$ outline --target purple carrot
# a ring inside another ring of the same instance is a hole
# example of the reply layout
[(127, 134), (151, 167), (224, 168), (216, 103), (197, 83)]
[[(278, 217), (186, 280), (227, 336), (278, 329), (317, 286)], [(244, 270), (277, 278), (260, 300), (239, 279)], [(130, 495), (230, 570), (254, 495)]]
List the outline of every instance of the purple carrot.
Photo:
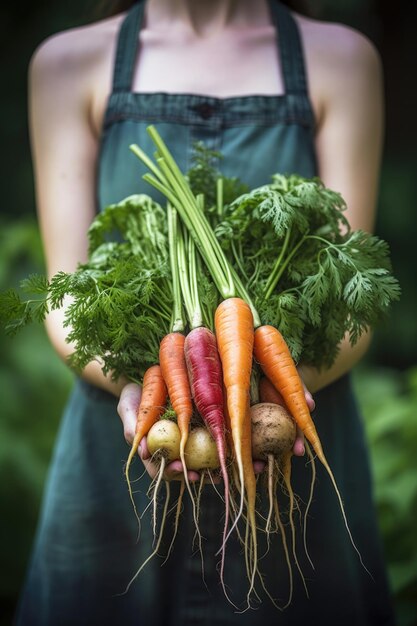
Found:
[(223, 536), (221, 567), (221, 579), (223, 585), (223, 578), (225, 547), (229, 517), (229, 482), (226, 464), (226, 439), (225, 428), (222, 366), (218, 352), (216, 338), (213, 332), (203, 326), (192, 330), (186, 337), (184, 348), (186, 362), (191, 391), (196, 408), (203, 419), (216, 444), (219, 458), (221, 471), (224, 483), (225, 503), (225, 520)]

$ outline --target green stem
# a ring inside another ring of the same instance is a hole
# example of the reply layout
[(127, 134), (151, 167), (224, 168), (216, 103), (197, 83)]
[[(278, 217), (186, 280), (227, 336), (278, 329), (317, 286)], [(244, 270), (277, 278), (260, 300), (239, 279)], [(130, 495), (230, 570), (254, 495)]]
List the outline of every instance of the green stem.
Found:
[(161, 172), (153, 162), (140, 147), (136, 144), (130, 144), (130, 149), (144, 164), (155, 176), (159, 180), (164, 183), (166, 182)]
[(190, 319), (191, 328), (196, 328), (203, 325), (203, 314), (199, 298), (196, 267), (196, 250), (194, 241), (192, 237), (188, 237), (188, 273), (189, 277), (191, 294), (193, 303), (194, 311), (192, 319)]
[(225, 284), (225, 293), (229, 293), (229, 295), (223, 297), (233, 297), (235, 294), (235, 285), (234, 285), (229, 263), (225, 254), (222, 249), (216, 236), (204, 213), (201, 213), (202, 224), (204, 228), (206, 236), (209, 241), (217, 261), (217, 263), (223, 275)]
[(218, 256), (216, 253), (219, 245), (207, 221), (204, 216), (196, 207), (196, 200), (191, 202), (188, 196), (183, 194), (181, 189), (177, 184), (164, 159), (159, 158), (158, 162), (172, 188), (169, 195), (177, 200), (173, 201), (187, 228), (193, 236), (198, 247), (220, 292), (224, 298), (232, 297), (235, 293), (234, 287), (230, 280), (228, 281), (218, 261)]
[[(193, 225), (189, 219), (187, 214), (184, 210), (180, 199), (166, 186), (153, 176), (149, 174), (144, 174), (143, 179), (154, 187), (164, 195), (173, 206), (175, 206), (189, 232), (193, 235), (195, 242), (204, 259), (204, 249), (193, 227)], [(210, 270), (210, 265), (207, 259), (205, 260)]]
[(279, 273), (280, 266), (285, 255), (288, 245), (291, 233), (291, 229), (289, 228), (286, 233), (283, 245), (280, 253), (275, 263), (266, 285), (265, 290), (265, 294), (264, 299), (267, 299), (275, 288), (277, 283), (277, 277)]
[[(327, 252), (328, 248), (337, 250), (342, 247), (347, 243), (349, 243), (349, 239), (345, 242), (339, 244), (335, 244), (318, 235), (310, 235), (305, 238), (307, 239), (311, 239), (319, 241), (326, 244), (326, 248), (322, 248), (318, 254), (319, 258), (323, 252)], [(349, 264), (357, 271), (359, 271), (357, 266), (348, 256)]]
[(169, 322), (171, 322), (171, 316), (156, 308), (149, 304), (143, 304), (142, 302), (141, 307), (146, 309), (155, 313), (160, 322), (160, 318), (162, 318)]
[(250, 308), (253, 316), (254, 324), (254, 328), (261, 326), (261, 320), (259, 314), (256, 309), (247, 291), (243, 285), (241, 281), (233, 267), (232, 269), (233, 279), (236, 286), (239, 297), (246, 301)]
[[(162, 290), (155, 282), (154, 285), (154, 290), (158, 293), (159, 297), (158, 304), (165, 312), (168, 316), (172, 313), (172, 309), (171, 300), (168, 304), (167, 297), (167, 293)], [(173, 287), (172, 282), (166, 281), (165, 283), (167, 287), (173, 295)]]
[[(203, 320), (203, 324), (208, 328), (214, 332), (214, 315), (215, 305), (213, 308), (204, 303), (199, 300), (202, 310)], [(201, 276), (203, 273), (203, 268), (201, 255), (197, 251), (196, 256), (196, 272), (197, 276)]]
[(148, 342), (149, 347), (149, 351), (154, 353), (155, 354), (159, 355), (159, 345), (153, 335), (149, 335), (149, 344)]
[(241, 262), (241, 258), (242, 258), (236, 249), (234, 240), (232, 238), (231, 243), (231, 247), (236, 264), (245, 280), (247, 281), (248, 279), (247, 275)]
[(172, 322), (172, 332), (184, 332), (185, 326), (182, 311), (181, 291), (177, 251), (178, 227), (177, 212), (173, 206), (168, 202), (167, 208), (169, 251), (172, 280), (173, 305)]
[(184, 204), (188, 209), (188, 215), (190, 216), (195, 228), (195, 232), (200, 235), (204, 252), (203, 258), (209, 255), (211, 264), (214, 273), (213, 278), (219, 282), (223, 287), (218, 289), (224, 298), (235, 296), (235, 288), (231, 274), (229, 264), (225, 255), (204, 212), (204, 196), (201, 194), (200, 200), (194, 197), (184, 178), (181, 173), (183, 184), (187, 188), (186, 192), (187, 202), (184, 200)]
[(243, 259), (244, 258), (242, 244), (242, 239), (239, 239), (238, 242), (238, 249), (239, 259)]
[(257, 279), (261, 270), (261, 266), (260, 263), (257, 262), (255, 266), (255, 270), (254, 271), (248, 280), (247, 283), (248, 289), (250, 285), (254, 283)]
[(285, 270), (292, 259), (298, 251), (301, 246), (307, 238), (307, 236), (303, 236), (300, 240), (292, 250), (285, 260), (281, 265), (275, 277), (274, 281), (266, 292), (263, 299), (268, 300)]
[[(203, 325), (203, 313), (199, 297), (197, 273), (197, 259), (194, 239), (192, 237), (188, 237), (188, 272), (191, 292), (194, 309), (194, 315), (193, 320), (189, 320), (193, 329)], [(204, 196), (200, 195), (197, 199), (200, 209), (204, 209)]]
[(225, 277), (228, 282), (232, 282), (228, 263), (215, 234), (204, 212), (204, 194), (198, 194), (192, 203), (195, 204), (195, 208), (198, 212), (199, 218), (204, 229), (205, 235), (210, 244), (218, 262), (222, 267)]
[(211, 267), (214, 271), (214, 275), (211, 271), (215, 283), (222, 286), (220, 290), (224, 298), (232, 297), (235, 293), (235, 291), (229, 267), (227, 260), (204, 214), (199, 211), (196, 201), (186, 180), (159, 134), (153, 126), (149, 126), (148, 129), (149, 134), (154, 142), (162, 159), (156, 159), (165, 177), (169, 178), (172, 190), (184, 201), (186, 200), (184, 208), (195, 229), (193, 235), (196, 233), (198, 238), (204, 233), (203, 239), (200, 244), (204, 251), (202, 255), (206, 263), (211, 256)]
[(223, 212), (223, 178), (219, 177), (216, 182), (216, 197), (217, 215), (222, 218)]
[(167, 186), (163, 184), (157, 179), (153, 176), (148, 174), (143, 175), (143, 179), (154, 187), (164, 195), (165, 195), (167, 199), (177, 210), (188, 231), (192, 234), (195, 240), (197, 246), (201, 251), (202, 255), (204, 252), (199, 239), (194, 230), (193, 225), (189, 219), (187, 214), (188, 213), (184, 212), (183, 205), (180, 199), (176, 196), (175, 192), (172, 192)]
[[(230, 265), (205, 215), (199, 206), (185, 178), (159, 134), (154, 126), (149, 126), (147, 130), (157, 149), (157, 162), (163, 176), (159, 175), (156, 167), (153, 163), (151, 169), (155, 176), (145, 174), (144, 179), (151, 183), (154, 187), (161, 191), (176, 208), (187, 229), (190, 233), (222, 297), (226, 299), (234, 296), (238, 293), (249, 305), (253, 313), (255, 328), (261, 324), (259, 316), (248, 294), (236, 272)], [(147, 165), (148, 159), (142, 161)], [(139, 158), (143, 158), (139, 152)]]
[(202, 319), (201, 310), (198, 304), (196, 305), (194, 298), (193, 288), (190, 281), (189, 268), (189, 259), (187, 260), (187, 242), (191, 241), (186, 231), (184, 234), (180, 224), (178, 224), (177, 251), (177, 256), (181, 290), (188, 319), (191, 328), (195, 328), (202, 325)]

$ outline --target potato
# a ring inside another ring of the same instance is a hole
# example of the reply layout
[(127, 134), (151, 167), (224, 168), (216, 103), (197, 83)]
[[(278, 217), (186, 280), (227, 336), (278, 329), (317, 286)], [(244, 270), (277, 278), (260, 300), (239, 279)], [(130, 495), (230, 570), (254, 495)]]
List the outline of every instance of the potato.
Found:
[(160, 419), (150, 429), (147, 436), (147, 444), (150, 454), (157, 459), (163, 456), (168, 464), (169, 463), (180, 458), (180, 432), (178, 426), (174, 421), (167, 419)]
[(250, 410), (252, 426), (252, 455), (255, 460), (267, 460), (269, 454), (278, 457), (283, 453), (292, 449), (296, 436), (296, 426), (294, 420), (285, 408), (279, 405), (271, 403), (260, 403), (252, 406)]
[(204, 427), (196, 427), (189, 433), (185, 449), (185, 458), (187, 469), (198, 471), (206, 469), (216, 469), (220, 466), (216, 445), (209, 431)]

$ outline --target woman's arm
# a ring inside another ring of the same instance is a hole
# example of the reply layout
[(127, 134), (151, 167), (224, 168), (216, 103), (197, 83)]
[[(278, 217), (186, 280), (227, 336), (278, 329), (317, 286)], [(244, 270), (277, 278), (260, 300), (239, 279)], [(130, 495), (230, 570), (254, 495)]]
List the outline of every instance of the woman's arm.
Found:
[[(51, 38), (37, 50), (31, 62), (29, 76), (29, 92), (30, 126), (38, 215), (44, 247), (48, 277), (52, 276), (59, 271), (74, 272), (78, 263), (87, 261), (88, 247), (87, 230), (95, 215), (96, 164), (98, 153), (98, 141), (95, 129), (101, 126), (93, 112), (100, 109), (96, 96), (102, 89), (97, 68), (103, 61), (103, 54), (108, 55), (108, 38), (100, 52), (94, 36), (89, 38), (72, 31)], [(121, 378), (115, 384), (109, 376), (105, 377), (98, 362), (92, 362), (81, 372), (84, 379), (120, 398), (118, 408), (123, 425), (125, 439), (130, 445), (134, 438), (137, 410), (141, 396), (141, 387)], [(48, 314), (46, 328), (50, 339), (59, 356), (65, 360), (73, 349), (65, 340), (69, 328), (63, 328), (65, 306)], [(156, 474), (156, 467), (150, 462), (145, 439), (139, 452), (150, 475)], [(181, 463), (177, 461), (169, 465), (165, 473), (166, 478), (180, 477), (182, 473)], [(188, 472), (189, 480), (198, 480), (198, 473)]]
[[(97, 82), (97, 65), (100, 52), (100, 43), (94, 33), (89, 38), (83, 28), (57, 35), (46, 41), (34, 54), (29, 68), (29, 118), (37, 207), (46, 260), (47, 272), (49, 277), (60, 271), (73, 272), (79, 262), (86, 262), (88, 249), (87, 230), (95, 214), (95, 172), (98, 149), (98, 141), (93, 130), (91, 115), (94, 89)], [(69, 329), (63, 327), (65, 308), (49, 313), (46, 322), (48, 335), (59, 356), (64, 360), (72, 351), (72, 346), (64, 341)], [(81, 375), (90, 382), (118, 396), (125, 382), (121, 380), (116, 383), (102, 373), (99, 363), (93, 362), (86, 367)]]
[[(300, 22), (305, 48), (310, 87), (310, 93), (317, 119), (316, 146), (318, 161), (318, 174), (327, 186), (341, 193), (347, 204), (346, 216), (353, 228), (373, 232), (383, 136), (383, 87), (381, 63), (374, 46), (361, 34), (347, 27), (335, 24), (324, 24), (301, 18)], [(307, 387), (313, 393), (329, 384), (350, 370), (364, 355), (370, 343), (370, 333), (363, 335), (355, 346), (351, 347), (347, 338), (342, 342), (340, 352), (333, 366), (327, 370), (318, 371), (314, 368), (301, 366), (300, 372)]]

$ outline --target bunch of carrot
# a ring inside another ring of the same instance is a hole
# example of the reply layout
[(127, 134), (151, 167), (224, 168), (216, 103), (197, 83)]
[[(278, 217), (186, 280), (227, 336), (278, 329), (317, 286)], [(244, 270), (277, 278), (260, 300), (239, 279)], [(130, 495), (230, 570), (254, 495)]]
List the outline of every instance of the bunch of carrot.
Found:
[[(172, 331), (160, 343), (159, 364), (152, 367), (145, 374), (135, 438), (125, 469), (129, 484), (129, 467), (141, 440), (164, 411), (168, 398), (176, 416), (180, 434), (180, 453), (186, 486), (192, 497), (187, 477), (186, 447), (191, 419), (195, 410), (201, 416), (216, 443), (224, 488), (225, 518), (221, 548), (221, 562), (220, 575), (223, 586), (226, 542), (234, 529), (238, 532), (238, 520), (245, 519), (246, 527), (244, 542), (249, 588), (247, 595), (248, 607), (255, 587), (258, 570), (258, 556), (256, 496), (257, 483), (253, 465), (250, 404), (251, 378), (254, 368), (261, 369), (266, 378), (261, 386), (261, 399), (271, 399), (271, 390), (277, 394), (273, 402), (283, 405), (311, 445), (315, 454), (327, 470), (337, 494), (344, 520), (353, 544), (339, 491), (324, 452), (307, 404), (304, 387), (288, 347), (281, 333), (274, 327), (262, 324), (256, 309), (238, 277), (226, 258), (204, 213), (203, 199), (194, 197), (188, 184), (156, 130), (150, 126), (149, 132), (157, 148), (157, 166), (136, 145), (131, 148), (152, 172), (143, 177), (165, 195), (168, 201), (168, 223), (174, 304)], [(198, 298), (196, 259), (202, 259), (222, 298), (214, 313), (214, 332), (205, 325)], [(291, 525), (294, 534), (292, 511), (294, 503), (290, 480), (291, 450), (287, 450), (279, 469), (290, 497)], [(276, 524), (281, 524), (275, 496), (270, 488), (271, 507), (276, 509)], [(271, 464), (270, 485), (275, 486), (277, 475)], [(182, 314), (183, 303), (187, 312), (188, 326)], [(194, 517), (197, 525), (198, 513), (193, 499)], [(296, 561), (293, 535), (293, 554)], [(227, 461), (228, 446), (230, 457)], [(265, 385), (269, 386), (269, 396)]]
[[(194, 405), (211, 433), (216, 444), (224, 486), (225, 516), (221, 554), (220, 578), (223, 584), (226, 541), (242, 516), (246, 519), (245, 551), (251, 553), (246, 559), (249, 582), (248, 603), (254, 588), (258, 569), (256, 503), (256, 480), (253, 466), (251, 436), (250, 397), (251, 376), (254, 357), (280, 394), (297, 423), (309, 439), (320, 458), (327, 464), (305, 400), (304, 390), (295, 365), (283, 338), (276, 329), (262, 325), (249, 298), (238, 297), (233, 272), (218, 245), (202, 210), (201, 200), (195, 199), (173, 160), (155, 129), (150, 131), (160, 153), (159, 169), (135, 146), (134, 151), (148, 166), (155, 176), (147, 178), (167, 196), (171, 268), (174, 294), (173, 331), (162, 340), (159, 353), (159, 365), (149, 369), (144, 378), (142, 398), (138, 413), (136, 436), (126, 467), (126, 473), (129, 483), (129, 467), (140, 441), (163, 412), (167, 396), (176, 414), (180, 433), (180, 455), (189, 492), (185, 451)], [(195, 272), (195, 245), (198, 249), (221, 294), (224, 298), (215, 310), (214, 320), (215, 334), (204, 325), (199, 306)], [(235, 504), (230, 491), (227, 463), (226, 430), (229, 430), (233, 459), (230, 476), (239, 494), (239, 505)], [(181, 301), (187, 310), (190, 332), (185, 336)], [(229, 529), (231, 503), (236, 515)], [(184, 248), (188, 250), (189, 262), (184, 262)], [(196, 522), (198, 514), (194, 507), (194, 518)], [(181, 218), (181, 224), (177, 218), (177, 211)]]
[[(242, 515), (244, 506), (250, 534), (251, 555), (248, 559), (250, 584), (248, 598), (253, 590), (257, 573), (256, 481), (252, 455), (250, 406), (250, 387), (253, 358), (258, 362), (273, 387), (280, 393), (296, 422), (312, 445), (317, 455), (326, 461), (306, 402), (304, 390), (296, 368), (282, 335), (273, 327), (261, 326), (255, 330), (251, 310), (247, 303), (238, 297), (223, 300), (215, 311), (215, 335), (205, 327), (196, 328), (186, 335), (176, 332), (168, 334), (160, 344), (160, 363), (149, 368), (144, 377), (141, 402), (139, 407), (135, 438), (126, 467), (128, 478), (130, 464), (142, 439), (165, 410), (168, 397), (176, 415), (181, 437), (181, 458), (184, 468), (184, 478), (187, 474), (187, 462), (184, 454), (194, 405), (206, 424), (216, 443), (224, 483), (225, 501), (225, 521), (222, 546), (221, 575), (223, 582), (224, 557), (226, 540)], [(226, 458), (226, 412), (233, 448), (233, 461), (236, 471), (230, 470), (230, 476), (237, 479), (237, 489), (240, 493), (240, 501), (233, 524), (229, 530), (229, 476)]]

